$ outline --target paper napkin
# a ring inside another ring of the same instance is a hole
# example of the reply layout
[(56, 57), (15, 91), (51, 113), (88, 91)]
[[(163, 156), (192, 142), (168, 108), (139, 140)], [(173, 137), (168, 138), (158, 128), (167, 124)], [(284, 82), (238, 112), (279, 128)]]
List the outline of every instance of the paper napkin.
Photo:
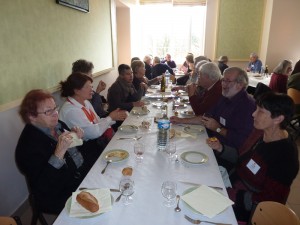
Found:
[(83, 144), (83, 140), (78, 138), (77, 134), (73, 132), (70, 132), (69, 135), (72, 136), (72, 142), (69, 147), (70, 148), (78, 146), (81, 146)]
[(229, 206), (235, 203), (229, 199), (230, 198), (224, 196), (215, 190), (206, 186), (207, 185), (202, 185), (198, 188), (197, 188), (191, 192), (182, 196), (182, 199), (190, 206), (197, 211), (206, 216), (210, 218), (214, 217), (215, 216), (224, 210)]
[(111, 197), (110, 190), (107, 188), (103, 189), (87, 190), (84, 190), (92, 194), (98, 201), (98, 203), (100, 207), (99, 211), (93, 213), (89, 211), (84, 208), (76, 201), (76, 196), (82, 191), (77, 191), (72, 193), (71, 205), (69, 213), (70, 217), (85, 217), (97, 215), (108, 211), (112, 210)]

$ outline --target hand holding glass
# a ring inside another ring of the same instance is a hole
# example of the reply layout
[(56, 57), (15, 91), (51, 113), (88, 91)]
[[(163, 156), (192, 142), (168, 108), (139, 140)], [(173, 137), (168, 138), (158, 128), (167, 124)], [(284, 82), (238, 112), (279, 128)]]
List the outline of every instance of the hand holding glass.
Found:
[(167, 207), (171, 207), (175, 205), (176, 191), (177, 187), (176, 183), (175, 183), (171, 181), (164, 181), (161, 188), (162, 195), (167, 199), (163, 204)]
[(143, 159), (143, 155), (145, 151), (145, 147), (143, 143), (140, 143), (138, 142), (134, 144), (134, 152), (136, 155), (135, 160), (139, 162), (141, 162)]
[(131, 204), (133, 200), (131, 196), (134, 192), (134, 183), (131, 179), (125, 178), (120, 181), (119, 187), (122, 195), (126, 196), (125, 197), (123, 200), (123, 203), (126, 205)]

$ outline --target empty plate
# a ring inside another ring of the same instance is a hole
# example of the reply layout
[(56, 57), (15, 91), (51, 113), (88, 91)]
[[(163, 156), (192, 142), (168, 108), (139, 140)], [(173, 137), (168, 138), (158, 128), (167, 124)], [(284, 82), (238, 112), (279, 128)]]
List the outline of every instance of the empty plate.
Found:
[(123, 125), (119, 127), (118, 130), (123, 132), (130, 133), (134, 133), (138, 131), (138, 127), (134, 125)]
[(186, 151), (188, 152), (183, 152), (180, 156), (183, 161), (187, 163), (194, 164), (203, 164), (207, 162), (208, 160), (208, 156), (200, 152), (192, 151)]

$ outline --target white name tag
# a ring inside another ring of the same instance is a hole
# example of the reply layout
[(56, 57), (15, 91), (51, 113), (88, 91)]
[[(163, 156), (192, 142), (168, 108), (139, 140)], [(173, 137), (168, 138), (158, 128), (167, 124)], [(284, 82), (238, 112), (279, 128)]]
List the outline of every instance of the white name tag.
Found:
[(251, 159), (248, 163), (247, 166), (248, 169), (254, 174), (255, 174), (259, 171), (260, 167), (255, 161)]
[(220, 117), (220, 123), (224, 126), (226, 126), (226, 120), (222, 117)]

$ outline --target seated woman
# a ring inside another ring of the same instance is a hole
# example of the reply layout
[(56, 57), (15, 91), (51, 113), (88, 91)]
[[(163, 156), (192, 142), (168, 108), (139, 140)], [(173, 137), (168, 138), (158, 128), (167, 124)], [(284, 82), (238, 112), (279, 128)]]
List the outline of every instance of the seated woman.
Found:
[(128, 116), (124, 110), (117, 109), (113, 111), (105, 118), (100, 119), (95, 112), (91, 104), (88, 100), (92, 98), (93, 93), (92, 84), (92, 79), (86, 75), (82, 73), (73, 73), (64, 81), (60, 82), (61, 88), (60, 87), (62, 97), (66, 97), (66, 101), (62, 106), (59, 112), (59, 116), (62, 121), (66, 123), (69, 127), (76, 126), (81, 127), (84, 131), (84, 140), (88, 140), (99, 139), (99, 143), (105, 146), (110, 140), (112, 138), (113, 132), (110, 126), (115, 123), (116, 120), (122, 121)]
[(187, 70), (185, 74), (185, 76), (183, 76), (177, 79), (177, 85), (186, 85), (187, 83), (190, 79), (190, 78), (194, 73), (195, 68), (193, 67), (195, 66), (194, 63), (194, 55), (190, 53), (188, 53), (186, 57), (186, 61), (185, 61), (187, 65), (188, 65)]
[(30, 193), (34, 195), (40, 209), (45, 212), (58, 214), (63, 208), (67, 200), (80, 184), (101, 153), (95, 143), (85, 143), (81, 146), (77, 147), (70, 147), (73, 143), (72, 133), (76, 134), (78, 138), (82, 138), (84, 132), (78, 127), (74, 127), (70, 130), (64, 123), (58, 120), (58, 115), (57, 106), (51, 94), (42, 90), (33, 90), (27, 93), (20, 106), (20, 115), (26, 124), (22, 132), (17, 145), (15, 154), (17, 166), (26, 177)]
[(292, 62), (289, 60), (283, 60), (277, 65), (273, 71), (269, 85), (272, 91), (280, 93), (287, 93), (287, 86), (288, 76), (291, 74), (292, 70)]
[(300, 113), (300, 59), (295, 65), (293, 72), (291, 74), (288, 79), (287, 86), (287, 93), (293, 100), (295, 104), (295, 114), (299, 115)]
[[(271, 92), (267, 92), (259, 97), (257, 101), (257, 110), (253, 113), (254, 121), (254, 128), (264, 131), (262, 137), (247, 151), (239, 157), (238, 164), (235, 171), (230, 178), (233, 188), (228, 189), (229, 196), (235, 203), (233, 207), (235, 213), (238, 220), (248, 220), (252, 208), (258, 203), (262, 201), (276, 201), (285, 204), (290, 190), (290, 187), (299, 170), (298, 150), (295, 144), (290, 137), (286, 129), (289, 122), (293, 115), (294, 107), (293, 100), (285, 94), (280, 94)], [(219, 152), (226, 151), (226, 146), (222, 146), (218, 141), (207, 143), (214, 149), (219, 149)]]
[(139, 60), (134, 60), (131, 64), (131, 68), (133, 72), (133, 82), (132, 82), (137, 92), (139, 93), (140, 97), (144, 96), (147, 90), (148, 86), (153, 85), (151, 84), (156, 84), (158, 83), (160, 79), (159, 77), (155, 77), (154, 79), (150, 80), (149, 79), (145, 77), (145, 63)]

